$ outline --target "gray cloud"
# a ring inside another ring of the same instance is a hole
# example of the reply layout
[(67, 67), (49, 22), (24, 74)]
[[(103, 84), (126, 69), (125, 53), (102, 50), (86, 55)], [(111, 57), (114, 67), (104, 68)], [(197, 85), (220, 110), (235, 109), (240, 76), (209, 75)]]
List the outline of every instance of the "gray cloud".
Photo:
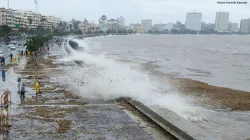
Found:
[[(178, 20), (184, 22), (185, 20), (186, 12), (191, 12), (195, 10), (203, 13), (203, 21), (208, 22), (214, 22), (215, 16), (216, 11), (225, 11), (230, 12), (230, 20), (239, 23), (241, 18), (250, 18), (250, 0), (246, 0), (248, 4), (239, 5), (235, 4), (229, 5), (217, 4), (217, 0), (37, 0), (38, 4), (38, 12), (39, 12), (45, 15), (54, 15), (59, 17), (65, 20), (69, 20), (73, 18), (77, 19), (82, 20), (86, 17), (90, 21), (94, 20), (97, 21), (102, 14), (106, 14), (108, 18), (116, 18), (122, 16), (126, 18), (126, 23), (135, 22), (140, 22), (141, 19), (153, 19), (153, 23), (157, 23), (175, 22)], [(35, 5), (34, 0), (10, 0), (10, 8), (35, 11)], [(0, 7), (7, 7), (7, 0), (1, 0)]]

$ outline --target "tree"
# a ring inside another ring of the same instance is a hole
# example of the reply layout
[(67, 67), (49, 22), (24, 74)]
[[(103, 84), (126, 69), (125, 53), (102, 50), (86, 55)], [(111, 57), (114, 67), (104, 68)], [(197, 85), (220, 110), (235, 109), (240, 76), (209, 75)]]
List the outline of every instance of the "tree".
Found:
[(12, 28), (7, 25), (2, 25), (2, 27), (1, 27), (4, 33), (6, 34), (10, 33), (12, 29), (10, 29)]
[(128, 30), (128, 33), (131, 34), (133, 33), (133, 30), (129, 29), (131, 30)]
[(53, 39), (53, 36), (49, 35), (51, 36), (42, 36), (38, 35), (38, 36), (31, 37), (27, 39), (26, 43), (27, 47), (27, 50), (32, 51), (36, 51), (41, 47), (42, 47), (47, 43), (48, 43), (49, 40)]
[(74, 31), (80, 30), (79, 29), (79, 23), (81, 22), (77, 21), (75, 21), (71, 24), (73, 24)]
[(6, 35), (4, 31), (1, 29), (0, 30), (0, 37), (2, 37)]
[(72, 32), (72, 24), (68, 25), (70, 26), (70, 32)]

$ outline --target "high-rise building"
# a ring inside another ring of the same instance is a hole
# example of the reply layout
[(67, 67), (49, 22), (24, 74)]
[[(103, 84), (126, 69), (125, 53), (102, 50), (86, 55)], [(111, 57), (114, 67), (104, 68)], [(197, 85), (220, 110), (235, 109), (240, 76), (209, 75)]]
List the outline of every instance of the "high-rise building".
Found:
[(229, 22), (228, 27), (229, 32), (238, 32), (238, 23), (235, 23)]
[(250, 18), (248, 19), (242, 19), (240, 23), (240, 32), (243, 33), (250, 33)]
[(201, 30), (202, 14), (203, 13), (194, 12), (190, 12), (192, 13), (187, 13), (186, 17), (185, 28), (188, 29), (196, 31), (200, 31)]
[(229, 13), (227, 12), (218, 12), (216, 13), (215, 26), (215, 31), (220, 32), (228, 32), (228, 27), (229, 17)]
[(125, 26), (125, 20), (121, 15), (118, 19), (118, 24), (121, 26)]

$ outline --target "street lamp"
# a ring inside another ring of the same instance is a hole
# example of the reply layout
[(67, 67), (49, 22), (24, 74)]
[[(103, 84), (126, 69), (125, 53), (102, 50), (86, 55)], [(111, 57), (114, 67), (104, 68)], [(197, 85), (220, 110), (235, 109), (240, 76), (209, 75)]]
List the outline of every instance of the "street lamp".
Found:
[(38, 20), (37, 7), (37, 0), (34, 0), (36, 5), (36, 33), (38, 33)]
[(9, 10), (9, 0), (7, 0), (8, 8)]

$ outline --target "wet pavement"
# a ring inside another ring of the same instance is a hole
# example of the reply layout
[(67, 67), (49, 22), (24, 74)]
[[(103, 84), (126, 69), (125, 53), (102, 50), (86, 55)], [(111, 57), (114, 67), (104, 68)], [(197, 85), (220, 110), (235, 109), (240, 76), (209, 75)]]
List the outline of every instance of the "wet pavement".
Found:
[[(7, 75), (6, 81), (1, 83), (1, 91), (7, 88), (12, 92), (11, 121), (12, 126), (9, 131), (8, 138), (21, 140), (26, 139), (86, 139), (131, 140), (139, 139), (140, 140), (149, 140), (154, 139), (150, 134), (129, 116), (119, 104), (114, 101), (106, 101), (98, 99), (86, 98), (80, 97), (74, 92), (69, 91), (64, 85), (60, 85), (56, 83), (56, 76), (60, 76), (60, 74), (56, 73), (53, 78), (53, 71), (57, 68), (46, 68), (56, 64), (47, 61), (47, 58), (53, 58), (53, 56), (48, 57), (45, 55), (39, 57), (39, 69), (35, 68), (33, 63), (31, 63), (31, 58), (23, 58), (18, 66), (10, 68)], [(23, 77), (22, 80), (26, 85), (26, 99), (22, 102), (18, 93), (17, 77)], [(37, 98), (32, 98), (35, 94), (34, 88), (35, 78), (40, 77), (42, 94)], [(59, 48), (54, 47), (51, 52), (56, 54)], [(65, 65), (60, 66), (65, 68)]]

